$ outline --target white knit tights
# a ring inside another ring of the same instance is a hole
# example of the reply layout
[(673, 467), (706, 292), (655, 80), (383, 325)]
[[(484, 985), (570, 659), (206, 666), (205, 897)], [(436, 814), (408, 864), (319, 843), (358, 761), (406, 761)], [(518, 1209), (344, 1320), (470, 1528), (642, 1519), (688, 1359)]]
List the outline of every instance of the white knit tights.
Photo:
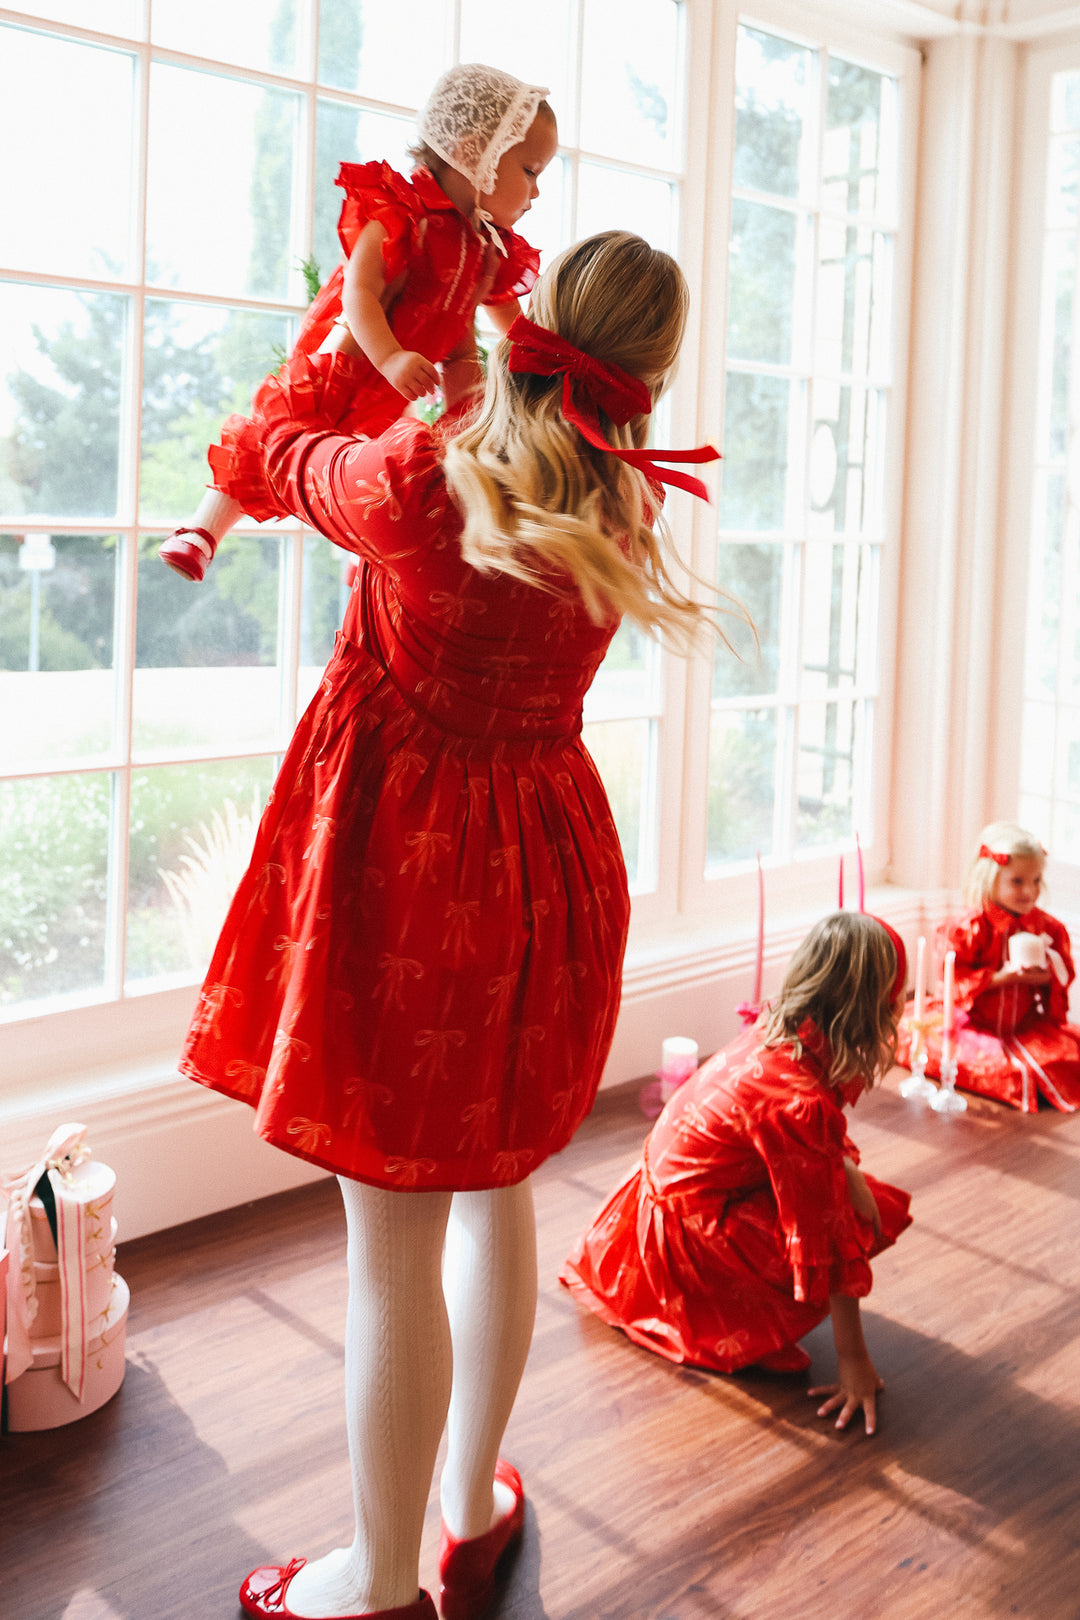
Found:
[(208, 486), (188, 526), (194, 528), (203, 528), (219, 541), (227, 535), (243, 513), (243, 509), (239, 503), (212, 486)]
[[(441, 1487), (443, 1513), (453, 1535), (479, 1535), (510, 1507), (493, 1491), (494, 1464), (528, 1353), (536, 1302), (536, 1250), (531, 1188), (527, 1182), (510, 1188), (468, 1193), (396, 1192), (341, 1179), (348, 1229), (349, 1303), (346, 1324), (346, 1420), (353, 1479), (356, 1531), (353, 1544), (305, 1566), (290, 1583), (286, 1602), (296, 1615), (327, 1620), (407, 1605), (417, 1597), (420, 1536), (437, 1450), (449, 1408), (448, 1454)], [(445, 1282), (440, 1270), (445, 1238)]]

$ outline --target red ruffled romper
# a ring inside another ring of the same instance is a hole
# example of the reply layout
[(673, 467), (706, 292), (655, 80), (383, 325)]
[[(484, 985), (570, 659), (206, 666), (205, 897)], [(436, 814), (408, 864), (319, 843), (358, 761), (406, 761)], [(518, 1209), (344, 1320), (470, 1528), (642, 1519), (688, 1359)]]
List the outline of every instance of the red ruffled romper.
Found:
[[(1029, 1112), (1037, 1112), (1040, 1094), (1061, 1111), (1073, 1111), (1080, 1107), (1080, 1029), (1068, 1023), (1068, 988), (1075, 976), (1068, 933), (1057, 919), (1037, 908), (1021, 917), (991, 902), (982, 912), (972, 912), (942, 931), (940, 955), (955, 950), (955, 983), (957, 1086)], [(990, 980), (1007, 962), (1009, 936), (1021, 932), (1042, 935), (1063, 964), (1067, 979), (1063, 985), (1053, 972), (1047, 986), (1017, 984), (991, 987)], [(909, 1067), (913, 1035), (908, 1014), (901, 1020), (897, 1062)], [(941, 1031), (929, 1032), (927, 1075), (940, 1078)], [(942, 1001), (936, 998), (927, 1002), (927, 1016), (942, 1015)]]
[[(481, 237), (423, 166), (407, 179), (383, 161), (363, 164), (342, 163), (337, 182), (346, 192), (337, 230), (347, 259), (367, 222), (376, 220), (388, 232), (382, 248), (386, 286), (405, 275), (404, 285), (386, 314), (392, 331), (404, 349), (417, 351), (434, 364), (443, 361), (473, 329), (479, 292), (487, 305), (507, 304), (530, 292), (539, 270), (539, 253), (512, 230), (497, 230), (506, 255), (499, 254), (488, 237)], [(358, 356), (355, 374), (356, 397), (335, 424), (342, 433), (378, 435), (408, 407), (405, 399), (364, 356)], [(307, 311), (293, 352), (313, 354), (325, 340), (342, 311), (343, 264), (338, 266)], [(232, 444), (240, 418), (230, 417), (219, 446), (210, 446), (209, 457), (216, 487), (239, 502), (254, 517), (268, 514), (252, 511), (247, 502), (260, 491), (246, 489)], [(494, 281), (486, 292), (483, 285), (493, 273)]]
[(406, 417), (376, 440), (348, 439), (325, 429), (352, 399), (356, 363), (341, 356), (294, 357), (286, 372), (264, 383), (235, 451), (253, 488), (264, 466), (263, 501), (274, 513), (298, 515), (362, 559), (334, 656), (287, 753), (205, 982), (180, 1067), (192, 1078), (255, 1107), (257, 1133), (286, 1150), (352, 1178), (387, 1187), (459, 1189), (512, 1184), (567, 1142), (591, 1106), (612, 1037), (619, 1001), (629, 905), (622, 854), (604, 790), (580, 736), (582, 700), (617, 626), (596, 627), (563, 578), (549, 592), (467, 566), (460, 551), (461, 521), (443, 482), (439, 430)]
[(881, 1215), (883, 1237), (854, 1213), (842, 1161), (859, 1153), (847, 1136), (841, 1097), (825, 1082), (829, 1053), (820, 1031), (808, 1021), (800, 1031), (801, 1057), (790, 1044), (767, 1048), (748, 1029), (678, 1089), (651, 1130), (638, 1165), (608, 1201), (564, 1265), (561, 1280), (583, 1304), (635, 1341), (669, 1360), (731, 1373), (804, 1336), (828, 1315), (831, 1292), (862, 1298), (872, 1289), (871, 1260), (911, 1223), (908, 1194), (867, 1176)]

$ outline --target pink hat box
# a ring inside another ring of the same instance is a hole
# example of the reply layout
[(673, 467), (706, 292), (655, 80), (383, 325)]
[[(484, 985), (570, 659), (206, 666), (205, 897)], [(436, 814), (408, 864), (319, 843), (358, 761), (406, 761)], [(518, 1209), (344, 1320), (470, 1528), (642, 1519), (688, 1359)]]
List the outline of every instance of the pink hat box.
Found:
[[(108, 1245), (94, 1244), (88, 1236), (85, 1248), (86, 1311), (90, 1323), (96, 1322), (102, 1315), (111, 1296), (114, 1271), (116, 1222), (114, 1217), (109, 1224)], [(62, 1330), (62, 1309), (59, 1264), (35, 1261), (34, 1269), (37, 1312), (33, 1320), (32, 1333), (35, 1339), (59, 1335)], [(35, 1226), (35, 1239), (39, 1236)]]
[[(87, 1159), (73, 1168), (65, 1178), (68, 1186), (85, 1206), (87, 1255), (95, 1247), (101, 1247), (103, 1235), (112, 1235), (105, 1247), (111, 1247), (115, 1237), (116, 1225), (111, 1213), (116, 1180), (115, 1173), (110, 1167), (97, 1160)], [(29, 1199), (29, 1211), (33, 1226), (33, 1247), (36, 1261), (55, 1264), (58, 1259), (56, 1245), (44, 1206), (39, 1196)]]
[(105, 1328), (88, 1345), (84, 1394), (79, 1402), (61, 1378), (61, 1343), (59, 1334), (32, 1339), (33, 1365), (7, 1386), (7, 1429), (12, 1432), (26, 1432), (60, 1427), (93, 1413), (115, 1395), (124, 1379), (126, 1326), (130, 1294), (125, 1280), (114, 1272)]

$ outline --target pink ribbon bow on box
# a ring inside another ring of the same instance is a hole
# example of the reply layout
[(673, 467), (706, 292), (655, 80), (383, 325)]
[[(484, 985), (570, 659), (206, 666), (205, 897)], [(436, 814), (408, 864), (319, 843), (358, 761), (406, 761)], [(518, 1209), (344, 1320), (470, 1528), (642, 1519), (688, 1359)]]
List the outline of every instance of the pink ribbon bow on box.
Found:
[(59, 1127), (50, 1138), (39, 1161), (24, 1171), (0, 1176), (0, 1191), (8, 1201), (5, 1242), (12, 1255), (7, 1282), (8, 1316), (7, 1383), (11, 1383), (32, 1365), (31, 1329), (37, 1310), (34, 1245), (29, 1206), (41, 1177), (47, 1174), (55, 1201), (57, 1220), (57, 1244), (62, 1316), (61, 1351), (61, 1376), (78, 1401), (84, 1394), (88, 1327), (84, 1281), (85, 1206), (70, 1184), (72, 1170), (91, 1155), (83, 1139), (86, 1126), (70, 1122)]

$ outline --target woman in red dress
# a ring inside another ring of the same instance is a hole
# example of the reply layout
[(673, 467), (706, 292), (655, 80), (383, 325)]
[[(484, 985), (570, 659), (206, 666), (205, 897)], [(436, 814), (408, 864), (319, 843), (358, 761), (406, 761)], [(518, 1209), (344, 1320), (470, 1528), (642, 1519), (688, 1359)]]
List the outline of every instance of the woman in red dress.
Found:
[(891, 1063), (907, 965), (902, 942), (888, 925), (861, 913), (839, 912), (816, 925), (793, 956), (776, 1004), (677, 1090), (652, 1128), (639, 1164), (612, 1195), (565, 1264), (561, 1279), (580, 1301), (638, 1343), (670, 1360), (731, 1372), (753, 1365), (775, 1372), (802, 1371), (811, 1357), (795, 1342), (831, 1314), (838, 1362), (838, 1383), (809, 1391), (826, 1397), (819, 1414), (837, 1412), (839, 1429), (862, 1407), (867, 1434), (874, 1431), (879, 1380), (863, 1339), (858, 1300), (872, 1288), (870, 1261), (910, 1223), (908, 1194), (863, 1174), (842, 1113)]
[[(1037, 1112), (1040, 1095), (1062, 1112), (1080, 1108), (1080, 1028), (1069, 1023), (1069, 988), (1075, 976), (1068, 932), (1060, 921), (1039, 907), (1046, 853), (1037, 837), (1014, 823), (1002, 822), (986, 826), (965, 878), (964, 896), (972, 910), (941, 931), (941, 952), (955, 951), (954, 1042), (958, 1087), (998, 1100), (1027, 1112)], [(927, 1050), (927, 1075), (940, 1077), (942, 1001), (936, 998), (927, 1003), (923, 1032)], [(915, 1030), (911, 1016), (901, 1020), (897, 1061), (909, 1066)]]
[[(339, 1173), (348, 1222), (350, 1287), (346, 1371), (357, 1534), (350, 1549), (252, 1572), (240, 1592), (250, 1615), (430, 1617), (430, 1599), (417, 1593), (420, 1534), (439, 1438), (449, 1413), (440, 1568), (444, 1620), (482, 1613), (500, 1555), (522, 1532), (522, 1482), (497, 1454), (530, 1343), (537, 1285), (530, 1171), (567, 1142), (592, 1103), (615, 1025), (629, 907), (621, 850), (601, 782), (581, 740), (581, 701), (624, 611), (649, 629), (688, 633), (709, 620), (668, 578), (656, 478), (705, 491), (696, 479), (660, 469), (640, 445), (681, 343), (688, 295), (676, 263), (629, 233), (609, 232), (569, 249), (535, 287), (531, 321), (518, 320), (492, 357), (483, 409), (455, 440), (446, 429), (404, 419), (373, 442), (344, 437), (329, 426), (350, 407), (355, 362), (345, 355), (297, 356), (262, 388), (236, 446), (275, 511), (299, 516), (362, 559), (336, 651), (286, 756), (208, 974), (181, 1066), (193, 1079), (251, 1104), (264, 1139)], [(713, 460), (709, 447), (666, 459)]]
[[(417, 167), (408, 179), (383, 162), (342, 163), (337, 183), (346, 191), (338, 228), (345, 257), (313, 301), (296, 342), (296, 353), (340, 348), (357, 358), (352, 404), (335, 424), (344, 433), (378, 435), (399, 417), (408, 403), (442, 386), (451, 407), (483, 383), (474, 331), (477, 306), (484, 305), (498, 330), (505, 333), (536, 277), (540, 254), (512, 229), (538, 195), (538, 181), (557, 149), (556, 121), (543, 89), (481, 64), (462, 64), (443, 74), (418, 119)], [(208, 457), (215, 477), (189, 526), (176, 530), (158, 553), (175, 572), (201, 582), (221, 539), (244, 512), (261, 520), (277, 514), (257, 478), (248, 483), (233, 441), (246, 419), (230, 416)]]

